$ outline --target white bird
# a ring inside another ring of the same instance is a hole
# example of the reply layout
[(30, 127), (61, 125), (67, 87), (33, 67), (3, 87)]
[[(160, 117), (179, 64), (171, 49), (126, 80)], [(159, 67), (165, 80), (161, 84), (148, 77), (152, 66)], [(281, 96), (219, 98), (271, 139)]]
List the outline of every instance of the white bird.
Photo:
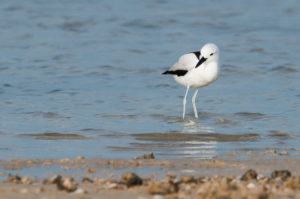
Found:
[(183, 101), (183, 120), (185, 116), (186, 97), (190, 88), (196, 88), (195, 92), (192, 98), (192, 101), (195, 118), (198, 118), (197, 108), (195, 102), (198, 91), (199, 88), (206, 86), (215, 81), (218, 77), (218, 69), (219, 49), (215, 44), (211, 43), (207, 43), (202, 47), (200, 51), (189, 53), (182, 55), (176, 63), (168, 70), (161, 74), (168, 74), (173, 75), (174, 79), (180, 84), (187, 87), (185, 95)]

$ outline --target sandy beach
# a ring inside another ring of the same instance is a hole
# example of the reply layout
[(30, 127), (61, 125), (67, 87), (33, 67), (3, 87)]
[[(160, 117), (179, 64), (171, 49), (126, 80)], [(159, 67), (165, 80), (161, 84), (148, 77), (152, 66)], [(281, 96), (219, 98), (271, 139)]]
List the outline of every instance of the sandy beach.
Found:
[[(0, 161), (0, 166), (3, 168), (0, 177), (3, 179), (0, 185), (0, 198), (6, 199), (21, 198), (43, 198), (56, 199), (61, 198), (65, 199), (70, 198), (86, 199), (99, 198), (128, 198), (144, 199), (153, 198), (157, 199), (168, 198), (224, 198), (228, 199), (247, 198), (251, 199), (282, 198), (300, 198), (300, 159), (285, 157), (280, 157), (240, 160), (236, 159), (193, 160), (183, 159), (176, 159), (170, 160), (156, 159), (150, 154), (146, 154), (134, 159), (129, 160), (123, 159), (91, 159), (79, 156), (75, 159), (57, 159), (41, 160), (19, 159), (4, 161)], [(31, 175), (26, 175), (26, 171), (30, 171)], [(39, 170), (44, 170), (38, 174)]]

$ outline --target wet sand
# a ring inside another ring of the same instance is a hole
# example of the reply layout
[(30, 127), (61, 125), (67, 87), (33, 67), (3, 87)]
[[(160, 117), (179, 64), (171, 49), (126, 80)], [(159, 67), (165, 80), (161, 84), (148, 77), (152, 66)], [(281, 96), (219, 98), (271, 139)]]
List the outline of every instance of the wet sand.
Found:
[(129, 198), (135, 198), (139, 199), (153, 198), (157, 199), (166, 198), (247, 198), (251, 199), (276, 198), (300, 198), (300, 159), (285, 157), (280, 157), (240, 160), (232, 158), (223, 159), (203, 160), (178, 159), (174, 160), (154, 159), (154, 154), (147, 154), (131, 160), (119, 159), (88, 159), (80, 156), (75, 159), (59, 159), (39, 160), (19, 159), (4, 161), (0, 161), (1, 170), (0, 175), (2, 181), (0, 184), (0, 199), (27, 198), (47, 198), (51, 199), (62, 198)]

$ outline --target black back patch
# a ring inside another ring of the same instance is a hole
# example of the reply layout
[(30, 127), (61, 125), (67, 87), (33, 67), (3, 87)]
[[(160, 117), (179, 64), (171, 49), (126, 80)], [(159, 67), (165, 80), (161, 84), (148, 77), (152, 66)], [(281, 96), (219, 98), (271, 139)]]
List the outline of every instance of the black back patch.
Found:
[(161, 74), (167, 74), (181, 76), (183, 76), (189, 71), (185, 70), (176, 70), (174, 71), (166, 71), (163, 73)]
[(201, 52), (199, 51), (195, 52), (191, 52), (197, 57), (198, 61), (200, 58)]

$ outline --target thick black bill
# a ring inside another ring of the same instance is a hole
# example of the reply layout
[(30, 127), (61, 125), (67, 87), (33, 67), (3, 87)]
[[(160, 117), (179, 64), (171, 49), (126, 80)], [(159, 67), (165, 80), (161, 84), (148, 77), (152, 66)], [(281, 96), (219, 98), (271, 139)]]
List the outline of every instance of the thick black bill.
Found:
[(208, 59), (203, 57), (199, 60), (199, 61), (195, 67), (196, 68), (206, 61)]

